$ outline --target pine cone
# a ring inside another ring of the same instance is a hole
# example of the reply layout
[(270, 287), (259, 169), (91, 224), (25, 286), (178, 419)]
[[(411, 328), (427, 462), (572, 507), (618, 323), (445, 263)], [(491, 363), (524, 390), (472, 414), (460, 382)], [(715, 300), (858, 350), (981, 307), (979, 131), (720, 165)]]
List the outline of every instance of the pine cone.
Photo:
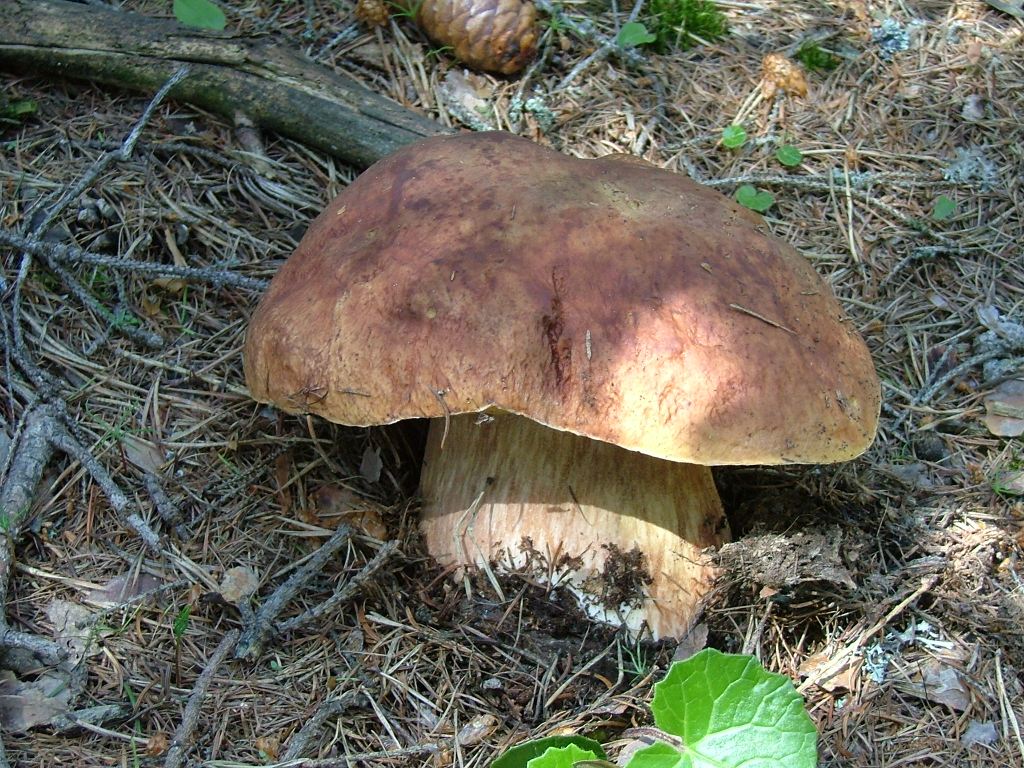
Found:
[(512, 74), (523, 68), (535, 54), (538, 36), (535, 7), (532, 2), (521, 0), (423, 0), (416, 19), (424, 31), (434, 42), (452, 47), (456, 56), (470, 67), (503, 74)]
[(357, 0), (355, 11), (356, 18), (361, 22), (371, 28), (382, 26), (387, 23), (390, 14), (388, 4), (385, 0)]

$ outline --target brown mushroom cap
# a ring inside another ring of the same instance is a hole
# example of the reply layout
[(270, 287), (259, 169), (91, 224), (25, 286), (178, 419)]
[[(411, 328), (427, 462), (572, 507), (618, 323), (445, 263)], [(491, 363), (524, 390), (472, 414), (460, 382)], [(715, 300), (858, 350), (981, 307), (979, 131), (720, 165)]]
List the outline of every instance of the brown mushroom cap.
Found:
[(711, 465), (841, 461), (859, 455), (874, 437), (880, 400), (879, 385), (868, 350), (825, 284), (799, 252), (770, 236), (761, 218), (710, 188), (632, 158), (575, 159), (509, 134), (497, 132), (429, 138), (392, 154), (361, 175), (313, 222), (297, 250), (276, 276), (251, 321), (245, 348), (245, 375), (253, 398), (348, 425), (370, 425), (498, 408), (559, 429), (674, 461)]

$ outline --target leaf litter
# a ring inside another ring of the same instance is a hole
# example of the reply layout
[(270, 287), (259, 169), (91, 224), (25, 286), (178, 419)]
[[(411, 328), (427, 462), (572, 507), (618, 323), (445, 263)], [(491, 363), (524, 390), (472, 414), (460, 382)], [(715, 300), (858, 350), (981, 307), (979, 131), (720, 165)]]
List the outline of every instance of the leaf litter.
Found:
[[(1007, 766), (1021, 762), (1024, 507), (1013, 491), (1022, 458), (1015, 440), (988, 430), (986, 401), (1021, 367), (1011, 330), (1022, 323), (1019, 125), (1024, 87), (1020, 32), (1011, 16), (984, 7), (917, 5), (897, 20), (911, 47), (897, 33), (871, 41), (892, 9), (852, 0), (824, 13), (805, 1), (766, 7), (725, 4), (734, 33), (714, 45), (656, 57), (639, 49), (639, 70), (611, 56), (559, 88), (565, 76), (590, 55), (586, 35), (554, 34), (546, 65), (519, 82), (474, 75), (448, 78), (455, 67), (404, 22), (334, 42), (354, 8), (263, 4), (228, 21), (244, 34), (274, 31), (395, 99), (458, 127), (475, 111), (491, 123), (584, 157), (631, 152), (732, 194), (742, 183), (772, 191), (767, 227), (797, 246), (828, 280), (871, 348), (886, 386), (881, 437), (867, 456), (844, 466), (719, 471), (736, 542), (719, 554), (727, 566), (690, 646), (755, 651), (767, 666), (798, 681), (819, 729), (824, 765), (912, 764), (924, 751), (975, 766)], [(340, 521), (357, 530), (284, 609), (283, 621), (314, 608), (373, 559), (380, 541), (397, 541), (403, 557), (388, 558), (351, 602), (269, 641), (257, 660), (224, 662), (209, 683), (184, 751), (211, 766), (261, 765), (269, 758), (362, 756), (363, 764), (486, 765), (500, 750), (529, 736), (645, 725), (652, 686), (676, 648), (635, 643), (582, 621), (557, 594), (511, 576), (498, 595), (484, 577), (453, 584), (423, 553), (416, 534), (415, 445), (374, 430), (383, 471), (366, 464), (366, 431), (303, 423), (252, 404), (244, 394), (238, 350), (256, 291), (106, 274), (87, 264), (68, 267), (103, 302), (137, 304), (139, 323), (173, 342), (157, 350), (111, 337), (107, 321), (68, 296), (45, 269), (34, 268), (26, 284), (25, 341), (38, 363), (72, 381), (74, 417), (102, 461), (150, 512), (152, 474), (181, 521), (173, 531), (148, 514), (164, 545), (159, 554), (143, 545), (74, 462), (55, 461), (19, 552), (8, 616), (45, 634), (56, 599), (104, 608), (103, 654), (85, 657), (85, 695), (116, 708), (95, 730), (38, 726), (4, 736), (9, 756), (43, 765), (130, 763), (135, 745), (168, 754), (190, 693), (223, 640), (240, 626), (251, 573), (234, 593), (223, 580), (239, 566), (260, 575), (255, 605), (306, 561)], [(169, 103), (156, 111), (133, 162), (108, 167), (88, 200), (52, 225), (49, 240), (146, 261), (232, 267), (253, 280), (268, 280), (296, 243), (310, 217), (358, 172), (277, 136), (265, 136), (258, 164), (234, 127), (188, 105)], [(11, 228), (33, 218), (46, 196), (80, 178), (136, 121), (148, 100), (100, 88), (3, 74), (5, 90), (36, 105), (17, 130), (5, 127), (0, 165), (0, 222)], [(762, 92), (765, 55), (795, 49), (809, 39), (840, 55), (835, 70), (803, 73), (808, 95)], [(626, 15), (568, 3), (562, 13), (613, 37)], [(783, 141), (800, 149), (803, 162), (784, 175), (761, 168)], [(85, 702), (81, 696), (48, 709), (30, 697), (24, 722), (50, 719)], [(741, 122), (750, 138), (740, 153), (715, 148), (723, 127)], [(958, 201), (952, 222), (928, 221), (939, 193)], [(866, 659), (889, 642), (884, 677), (876, 681)], [(161, 600), (144, 599), (144, 582), (117, 582), (140, 566)], [(185, 605), (193, 609), (177, 646), (171, 626)], [(7, 376), (2, 400), (21, 403)], [(3, 433), (14, 434), (13, 414), (4, 411)], [(4, 250), (5, 280), (18, 254)], [(203, 598), (224, 589), (239, 602)]]

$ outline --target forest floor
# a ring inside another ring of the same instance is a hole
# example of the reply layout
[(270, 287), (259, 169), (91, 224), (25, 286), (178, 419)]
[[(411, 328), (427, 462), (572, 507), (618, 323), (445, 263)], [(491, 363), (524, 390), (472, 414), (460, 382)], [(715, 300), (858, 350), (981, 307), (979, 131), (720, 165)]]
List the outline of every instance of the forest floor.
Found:
[[(245, 327), (266, 282), (295, 247), (310, 219), (361, 171), (278, 135), (261, 135), (180, 102), (158, 103), (129, 155), (114, 157), (153, 97), (78, 82), (0, 73), (9, 109), (0, 125), (0, 229), (99, 255), (231, 273), (238, 281), (161, 277), (72, 254), (57, 264), (3, 247), (0, 455), (31, 436), (27, 418), (44, 400), (86, 453), (53, 454), (15, 542), (5, 608), (9, 628), (58, 643), (73, 659), (52, 670), (9, 653), (0, 693), (3, 740), (12, 766), (145, 765), (265, 766), (307, 757), (310, 765), (486, 766), (501, 750), (531, 736), (570, 732), (594, 735), (616, 747), (623, 728), (648, 722), (651, 689), (678, 651), (674, 643), (637, 642), (574, 615), (550, 590), (512, 574), (498, 595), (486, 578), (458, 584), (425, 554), (416, 529), (416, 443), (400, 430), (347, 428), (278, 413), (249, 399), (240, 363)], [(718, 553), (724, 572), (685, 647), (754, 653), (767, 668), (792, 677), (819, 729), (822, 766), (1024, 766), (1024, 445), (1006, 435), (1021, 420), (985, 418), (994, 409), (1022, 409), (1024, 368), (1024, 23), (984, 2), (722, 2), (730, 34), (685, 50), (604, 52), (573, 72), (625, 23), (630, 9), (568, 0), (544, 26), (541, 65), (507, 79), (467, 73), (401, 16), (373, 31), (357, 24), (348, 0), (223, 2), (229, 29), (243, 35), (277, 33), (301, 51), (447, 126), (509, 129), (579, 158), (629, 152), (732, 194), (743, 183), (772, 194), (767, 227), (811, 259), (867, 342), (882, 380), (884, 402), (878, 439), (863, 457), (841, 465), (727, 469), (716, 474), (736, 542)], [(280, 606), (279, 622), (299, 618), (242, 660), (231, 654), (237, 636), (278, 587), (309, 564), (303, 589)], [(807, 92), (765, 95), (762, 66), (769, 52), (794, 57), (812, 42), (819, 67), (805, 69)], [(721, 145), (722, 130), (743, 124), (748, 140), (736, 150)], [(799, 148), (803, 160), (789, 169), (775, 157), (783, 144)], [(128, 3), (124, 7), (167, 17), (170, 2)], [(322, 615), (302, 616), (353, 583)], [(60, 209), (58, 198), (85, 178), (84, 189)]]

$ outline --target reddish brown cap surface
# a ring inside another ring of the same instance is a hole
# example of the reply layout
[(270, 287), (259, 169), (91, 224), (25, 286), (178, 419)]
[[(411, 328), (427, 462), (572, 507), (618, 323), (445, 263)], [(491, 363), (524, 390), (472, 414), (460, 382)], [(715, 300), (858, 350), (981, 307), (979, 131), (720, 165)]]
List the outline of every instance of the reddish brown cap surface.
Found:
[(252, 396), (292, 412), (310, 412), (347, 425), (367, 425), (498, 408), (562, 429), (670, 460), (707, 464), (833, 462), (858, 456), (873, 439), (879, 406), (879, 385), (869, 353), (822, 280), (798, 252), (768, 235), (763, 219), (723, 196), (680, 175), (629, 158), (575, 159), (506, 133), (477, 133), (426, 139), (381, 160), (357, 179), (314, 221), (297, 250), (277, 274), (251, 320), (245, 348), (245, 374)]

